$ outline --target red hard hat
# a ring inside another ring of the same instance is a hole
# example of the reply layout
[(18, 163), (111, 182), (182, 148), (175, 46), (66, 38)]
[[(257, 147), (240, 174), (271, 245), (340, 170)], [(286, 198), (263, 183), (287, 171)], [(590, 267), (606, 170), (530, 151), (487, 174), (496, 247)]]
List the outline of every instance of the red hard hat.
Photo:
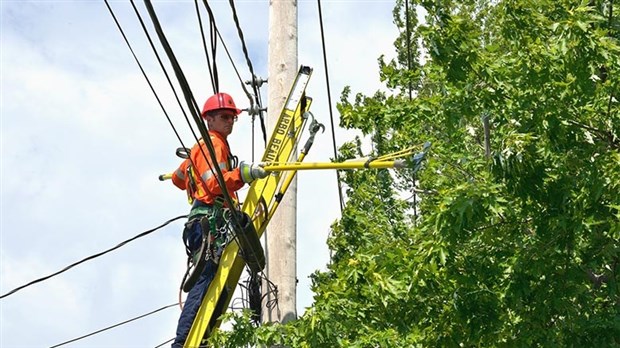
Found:
[(223, 93), (218, 93), (208, 98), (204, 105), (201, 115), (205, 117), (207, 112), (222, 109), (226, 109), (234, 111), (237, 115), (241, 113), (241, 110), (237, 108), (233, 99), (229, 94)]

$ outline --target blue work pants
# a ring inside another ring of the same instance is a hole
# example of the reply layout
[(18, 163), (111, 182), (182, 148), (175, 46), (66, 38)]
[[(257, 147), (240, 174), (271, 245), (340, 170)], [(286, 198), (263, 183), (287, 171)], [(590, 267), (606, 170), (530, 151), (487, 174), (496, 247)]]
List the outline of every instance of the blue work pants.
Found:
[[(204, 269), (195, 285), (191, 289), (188, 294), (179, 319), (176, 332), (176, 337), (172, 345), (173, 348), (179, 348), (183, 347), (196, 315), (199, 308), (211, 282), (217, 270), (217, 265), (209, 258)], [(201, 246), (202, 234), (200, 223), (194, 223), (189, 228), (184, 234), (184, 238), (192, 253), (197, 252)]]

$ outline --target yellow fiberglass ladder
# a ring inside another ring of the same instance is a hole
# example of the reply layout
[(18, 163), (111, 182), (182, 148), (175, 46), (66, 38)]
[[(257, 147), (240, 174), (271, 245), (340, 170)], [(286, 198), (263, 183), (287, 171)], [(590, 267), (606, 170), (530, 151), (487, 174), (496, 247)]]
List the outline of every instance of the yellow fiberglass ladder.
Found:
[[(239, 252), (240, 248), (237, 242), (234, 238), (225, 248), (219, 262), (219, 267), (203, 299), (187, 338), (184, 347), (199, 347), (204, 339), (210, 336), (211, 332), (221, 324), (220, 316), (226, 311), (246, 263)], [(297, 159), (293, 158), (301, 133), (310, 117), (308, 112), (312, 99), (305, 96), (305, 90), (312, 73), (312, 68), (305, 66), (301, 66), (286, 101), (266, 148), (262, 158), (262, 162), (302, 162), (307, 151), (302, 151)], [(262, 235), (288, 187), (296, 173), (296, 169), (285, 171), (274, 171), (264, 179), (254, 181), (251, 185), (242, 207), (242, 211), (250, 216), (258, 238)]]

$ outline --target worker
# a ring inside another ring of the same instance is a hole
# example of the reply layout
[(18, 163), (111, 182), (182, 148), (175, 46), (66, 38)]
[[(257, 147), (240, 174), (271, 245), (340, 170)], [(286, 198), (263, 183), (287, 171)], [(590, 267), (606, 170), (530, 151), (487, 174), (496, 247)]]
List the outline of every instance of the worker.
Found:
[[(201, 115), (207, 123), (209, 136), (213, 145), (216, 159), (215, 164), (211, 159), (210, 153), (203, 139), (193, 146), (189, 154), (172, 176), (172, 182), (179, 188), (186, 191), (193, 202), (183, 234), (183, 238), (189, 257), (194, 259), (198, 257), (206, 257), (201, 253), (208, 248), (206, 265), (189, 291), (179, 319), (175, 339), (172, 345), (174, 348), (183, 346), (204, 296), (217, 270), (217, 264), (226, 242), (226, 234), (230, 227), (226, 222), (231, 220), (225, 218), (230, 209), (237, 209), (229, 206), (222, 199), (223, 190), (217, 179), (216, 164), (221, 170), (226, 188), (231, 199), (236, 196), (236, 191), (256, 179), (265, 178), (268, 174), (260, 164), (249, 164), (242, 162), (237, 166), (236, 156), (232, 155), (227, 139), (233, 130), (233, 126), (241, 112), (237, 107), (232, 97), (225, 93), (217, 93), (206, 100)], [(210, 218), (214, 218), (216, 231), (204, 231), (211, 225), (203, 223)], [(204, 245), (206, 239), (208, 247)]]

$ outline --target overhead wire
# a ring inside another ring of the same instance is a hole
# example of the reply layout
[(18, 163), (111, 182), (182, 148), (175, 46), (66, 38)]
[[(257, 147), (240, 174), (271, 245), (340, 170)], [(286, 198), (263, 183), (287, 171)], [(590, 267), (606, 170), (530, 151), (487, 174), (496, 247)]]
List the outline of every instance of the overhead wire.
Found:
[[(252, 110), (257, 110), (261, 113), (259, 116), (261, 123), (261, 129), (263, 133), (263, 138), (266, 142), (266, 131), (264, 121), (261, 117), (263, 109), (262, 106), (262, 98), (260, 94), (260, 89), (257, 89), (258, 93), (258, 97), (256, 103), (256, 107), (254, 107), (255, 103), (250, 92), (246, 88), (242, 78), (237, 67), (227, 46), (219, 30), (216, 30), (218, 36), (222, 44), (233, 69), (239, 80), (241, 84), (242, 89), (246, 95), (250, 103), (250, 107), (247, 109), (248, 113), (252, 118), (252, 130), (251, 147), (252, 157), (251, 159), (254, 163), (254, 141), (255, 143), (254, 134), (255, 130), (254, 127), (255, 115)], [(254, 76), (252, 79), (252, 83), (254, 83)]]
[[(185, 110), (182, 105), (177, 92), (153, 42), (147, 29), (143, 19), (135, 5), (134, 1), (131, 0), (131, 4), (144, 32), (147, 39), (169, 84), (177, 102), (195, 140), (197, 144), (199, 140)], [(134, 58), (159, 104), (182, 147), (187, 148), (181, 138), (152, 84), (135, 53), (114, 13), (107, 0), (104, 0), (109, 11)], [(213, 171), (213, 168), (208, 160), (207, 163), (213, 175), (217, 174)], [(191, 157), (187, 157), (193, 167), (196, 167)], [(203, 156), (207, 158), (201, 147), (200, 149)], [(202, 177), (197, 178), (202, 182)]]
[[(217, 36), (216, 38), (217, 26), (215, 21), (215, 17), (211, 8), (207, 1), (203, 0), (203, 3), (207, 11), (209, 18), (210, 30), (210, 34), (211, 52), (213, 59), (212, 69), (213, 73), (212, 77), (212, 82), (214, 93), (219, 93), (219, 78), (216, 59), (217, 55)], [(206, 42), (204, 36), (204, 31), (201, 25), (200, 29), (206, 56), (208, 57), (208, 54), (206, 50)], [(197, 11), (199, 17), (199, 13), (197, 0), (195, 0)], [(207, 62), (210, 66), (211, 63), (207, 57)]]
[[(206, 58), (212, 85), (213, 87), (213, 94), (217, 93), (216, 90), (216, 84), (215, 82), (210, 60), (206, 43), (206, 40), (203, 27), (199, 9), (198, 0), (195, 0), (194, 2), (200, 30), (203, 47), (205, 54)], [(213, 57), (214, 61), (213, 63), (215, 64), (215, 57)]]
[[(179, 134), (159, 97), (145, 71), (142, 65), (137, 57), (114, 12), (110, 6), (108, 0), (104, 0), (105, 3), (113, 19), (132, 55), (139, 67), (158, 103), (181, 145), (185, 148), (185, 146)], [(186, 115), (178, 96), (166, 71), (157, 52), (142, 20), (132, 0), (131, 3), (141, 23), (143, 28), (147, 34), (147, 37), (151, 45), (169, 83), (172, 89), (178, 103), (184, 115)], [(197, 139), (195, 133), (191, 127), (190, 123), (190, 128), (196, 139)]]
[[(330, 85), (328, 69), (327, 57), (324, 33), (323, 20), (322, 16), (321, 1), (317, 0), (319, 18), (321, 38), (324, 65), (325, 71), (326, 87), (328, 100), (332, 138), (334, 157), (335, 161), (337, 158), (337, 149), (335, 132), (334, 119), (332, 108)], [(340, 172), (336, 169), (336, 175), (339, 197), (340, 207), (341, 215), (344, 208), (344, 199), (342, 191), (342, 187), (340, 177)]]
[(254, 99), (253, 101), (252, 95), (246, 88), (242, 78), (229, 50), (228, 47), (223, 39), (219, 30), (215, 30), (222, 44), (233, 69), (235, 72), (240, 82), (242, 88), (251, 105), (249, 109), (247, 110), (252, 110), (254, 103)]
[[(133, 0), (131, 0), (132, 6), (145, 34), (165, 76), (176, 99), (179, 106), (196, 143), (199, 143), (199, 139), (178, 96), (178, 94), (162, 61), (152, 40), (141, 15), (135, 5)], [(168, 121), (176, 135), (182, 147), (186, 148), (175, 127), (162, 104), (161, 103), (154, 89), (135, 54), (134, 55), (135, 59), (143, 73), (143, 74), (160, 105)], [(110, 12), (115, 19), (117, 26), (121, 32), (129, 48), (133, 54), (133, 50), (124, 33), (121, 26), (116, 19), (112, 10), (108, 4)], [(213, 175), (217, 174), (214, 170), (211, 162), (207, 161), (210, 170)], [(188, 159), (193, 167), (196, 167), (190, 155)], [(201, 146), (200, 148), (201, 153), (206, 160), (207, 157)], [(203, 178), (199, 176), (198, 178), (205, 187)], [(103, 0), (107, 3), (107, 0)]]
[[(161, 42), (170, 60), (178, 80), (182, 90), (183, 90), (185, 97), (187, 103), (190, 108), (190, 111), (194, 111), (192, 114), (196, 120), (195, 110), (196, 112), (197, 106), (191, 95), (191, 90), (190, 92), (188, 87), (187, 85), (186, 87), (187, 82), (186, 82), (178, 64), (178, 62), (176, 62), (176, 58), (174, 58), (173, 54), (167, 42), (159, 24), (152, 8), (150, 1), (145, 1), (147, 8), (157, 32)], [(252, 66), (248, 56), (247, 49), (243, 40), (243, 35), (241, 30), (233, 3), (231, 3), (231, 7), (233, 8), (233, 12), (238, 31), (243, 45), (244, 53), (245, 53), (249, 68), (252, 75), (252, 87), (254, 88), (255, 94), (256, 99), (261, 118), (261, 123), (263, 123), (262, 120), (262, 112), (260, 106), (260, 96), (259, 98), (260, 93), (257, 88), (256, 86), (255, 79), (255, 75), (254, 75)], [(172, 87), (172, 85), (168, 76), (165, 69), (159, 58), (150, 38), (142, 20), (141, 19), (137, 10), (134, 4), (134, 9), (140, 20), (144, 30), (148, 37), (152, 47), (157, 56), (160, 63), (170, 83)], [(214, 76), (212, 74), (212, 82), (215, 86), (214, 87), (215, 90), (217, 90), (217, 74), (215, 71)], [(204, 123), (203, 123), (196, 121), (197, 125), (202, 134), (201, 124), (203, 128), (204, 127)], [(214, 22), (211, 16), (211, 22), (214, 27), (214, 31), (219, 35), (221, 40), (221, 36), (214, 25)], [(204, 36), (203, 32), (202, 25), (203, 24), (200, 24), (201, 29), (201, 34), (203, 37), (203, 46), (206, 47), (206, 42), (204, 42)], [(221, 180), (221, 173), (217, 167), (216, 166), (216, 170), (218, 173), (217, 178)], [(222, 43), (223, 42), (228, 55), (232, 63), (232, 58), (231, 58), (227, 48), (226, 48), (225, 44), (222, 39)], [(260, 124), (263, 126), (263, 132), (266, 142), (266, 133), (264, 130), (264, 124)], [(150, 85), (158, 100), (159, 102), (159, 99), (156, 94), (149, 81), (149, 85)], [(214, 62), (214, 70), (216, 69), (215, 58), (215, 54), (213, 58)], [(211, 15), (210, 9), (206, 3), (206, 1), (204, 2), (207, 7), (207, 9)], [(129, 46), (128, 40), (127, 40), (125, 35), (123, 33), (123, 35), (125, 39)], [(236, 71), (239, 78), (241, 79), (235, 66), (235, 71)], [(115, 18), (115, 20), (122, 32), (122, 30), (119, 24), (118, 23)], [(214, 52), (215, 50), (215, 44), (212, 45)], [(209, 65), (210, 63), (208, 59), (208, 53), (207, 56), (207, 61)], [(141, 68), (142, 71), (146, 78), (146, 74), (145, 74), (143, 69)], [(175, 91), (175, 96), (177, 96), (177, 101), (180, 103)], [(244, 89), (249, 96), (249, 92), (248, 91)], [(169, 118), (168, 118), (171, 125), (174, 128)], [(134, 58), (139, 62), (135, 56), (135, 54), (134, 53)], [(250, 101), (252, 104), (252, 100), (250, 95)], [(194, 108), (192, 108), (192, 100), (193, 102)], [(205, 143), (206, 142), (211, 139), (206, 139)], [(199, 19), (200, 23), (202, 22), (201, 21), (200, 16)], [(189, 122), (187, 116), (185, 116), (188, 121), (189, 124)], [(206, 138), (203, 134), (203, 139)], [(108, 8), (111, 10), (108, 4)], [(243, 81), (241, 81), (243, 87)], [(208, 144), (207, 142), (207, 147), (209, 147)], [(210, 154), (213, 156), (213, 153)], [(132, 4), (133, 6), (133, 2), (132, 0)], [(132, 53), (133, 55), (133, 51), (132, 49)], [(233, 61), (233, 65), (234, 67), (234, 63)], [(161, 103), (160, 101), (160, 105), (161, 107)], [(190, 123), (190, 127), (191, 129), (191, 125)], [(204, 152), (203, 155), (205, 155)], [(107, 5), (107, 0), (106, 3)], [(211, 69), (210, 72), (211, 74)], [(147, 80), (148, 82), (148, 77)], [(174, 87), (173, 90), (174, 92)], [(189, 100), (192, 99), (191, 101)], [(193, 133), (193, 128), (192, 131)], [(175, 132), (176, 134), (176, 129)], [(221, 186), (221, 181), (220, 184)], [(227, 198), (226, 196), (225, 199)]]
[(174, 337), (170, 339), (164, 342), (163, 342), (153, 348), (157, 348), (162, 347), (167, 344), (173, 341), (174, 341), (175, 337)]
[[(175, 96), (178, 96), (177, 95), (165, 69), (154, 46), (149, 34), (139, 13), (135, 7), (135, 5), (134, 4), (134, 9), (137, 16), (140, 21), (141, 24), (148, 39), (151, 44), (151, 46), (157, 57), (163, 70), (167, 77), (171, 86), (171, 87), (175, 93)], [(185, 112), (183, 112), (184, 115), (193, 134), (196, 139), (196, 136), (190, 123)], [(181, 79), (179, 79), (179, 83), (181, 86), (182, 90), (184, 90), (184, 94), (187, 98), (187, 94), (184, 88), (183, 83)], [(177, 79), (179, 75), (174, 63), (172, 63), (174, 70), (175, 68), (175, 72), (177, 75)], [(214, 172), (213, 169), (209, 163), (209, 165), (211, 170), (213, 174), (217, 176), (217, 173)], [(199, 129), (200, 127), (200, 125), (204, 126), (204, 124), (199, 122), (197, 122), (198, 126)], [(208, 11), (210, 14), (211, 15), (212, 13), (209, 8)], [(203, 151), (202, 155), (206, 157), (206, 155)], [(166, 48), (165, 46), (162, 42), (162, 44), (164, 47), (165, 50)], [(153, 24), (157, 27), (159, 26), (157, 24)], [(225, 44), (222, 39), (222, 41), (224, 44), (225, 48), (226, 48)], [(217, 27), (213, 30), (217, 31)], [(212, 23), (214, 23), (214, 20), (211, 20)], [(215, 56), (214, 58), (214, 65), (215, 63)], [(189, 91), (189, 94), (191, 94), (191, 91)], [(234, 220), (237, 217), (233, 217)], [(119, 24), (119, 29), (121, 29)], [(182, 109), (184, 111), (182, 107), (181, 105), (180, 105)], [(200, 149), (202, 152), (202, 147)], [(235, 237), (236, 239), (236, 235), (232, 237)], [(133, 6), (133, 2), (132, 0), (132, 4)], [(178, 101), (178, 97), (177, 97), (177, 101)], [(178, 67), (179, 69), (181, 68), (179, 67)], [(216, 88), (216, 86), (213, 87)], [(208, 161), (207, 161), (208, 163), (210, 162)], [(234, 66), (234, 61), (233, 64)], [(194, 103), (195, 105), (195, 100)], [(180, 100), (179, 103), (180, 104)]]
[[(180, 107), (180, 102), (172, 84), (168, 75), (159, 57), (148, 32), (141, 17), (139, 13), (133, 4), (133, 0), (132, 3), (137, 16), (140, 21), (141, 24), (154, 52), (162, 68), (162, 69), (166, 75), (167, 78), (175, 94), (175, 96), (177, 96), (177, 102), (178, 100)], [(183, 108), (181, 107), (182, 109), (185, 117), (188, 122), (188, 124), (192, 130), (192, 134), (193, 132), (195, 139), (196, 137), (196, 136), (193, 131), (193, 129), (190, 122), (185, 113)], [(175, 71), (176, 75), (177, 73), (177, 77), (179, 80), (179, 84), (181, 84), (183, 90), (183, 83), (179, 77), (179, 74), (176, 68)], [(217, 85), (215, 85), (217, 82), (217, 80), (212, 80), (212, 81), (214, 84), (214, 90), (218, 91), (217, 90)], [(223, 40), (222, 41), (223, 43), (227, 53), (232, 62), (232, 60)], [(129, 44), (127, 38), (126, 41), (131, 51), (131, 45)], [(118, 23), (117, 21), (117, 25), (121, 31), (122, 33), (122, 29)], [(215, 62), (215, 55), (214, 58), (214, 70), (216, 69)], [(153, 15), (152, 11), (149, 11), (153, 20)], [(204, 39), (203, 31), (201, 26), (201, 36), (202, 34)], [(186, 100), (187, 98), (187, 93), (184, 89), (184, 95), (186, 95)], [(243, 87), (243, 82), (241, 79), (239, 75), (238, 75)], [(156, 27), (158, 26), (154, 19), (154, 24)], [(200, 128), (200, 123), (198, 122), (197, 122), (199, 130)], [(136, 57), (136, 60), (140, 66), (139, 62)], [(165, 46), (166, 46), (163, 42), (162, 41), (162, 45)], [(174, 128), (173, 124), (170, 122), (172, 127)], [(212, 21), (211, 19), (211, 23), (214, 23), (213, 19)], [(213, 30), (217, 31), (217, 27)], [(209, 13), (213, 13), (209, 10), (208, 8)], [(126, 37), (123, 32), (123, 35), (126, 39)], [(235, 66), (235, 71), (237, 71), (236, 67)], [(203, 153), (204, 156), (206, 157), (207, 156)], [(166, 342), (162, 343), (164, 344), (168, 343)], [(161, 35), (160, 37), (160, 42), (161, 40)], [(206, 48), (206, 43), (204, 45)], [(181, 145), (184, 147), (185, 147), (183, 144)], [(156, 93), (154, 92), (156, 96), (157, 97)], [(208, 64), (210, 64), (209, 62), (208, 60)], [(234, 63), (233, 61), (233, 65), (234, 67)], [(173, 65), (174, 67), (174, 63), (172, 63)], [(146, 74), (144, 74), (145, 76), (146, 78)], [(148, 82), (148, 78), (147, 76), (147, 80)], [(111, 13), (113, 14), (112, 10)], [(212, 167), (211, 170), (213, 171)], [(160, 99), (158, 98), (157, 98), (158, 100)], [(208, 58), (208, 53), (207, 56)], [(135, 54), (134, 57), (135, 59)], [(171, 61), (173, 60), (172, 58)], [(191, 109), (191, 104), (190, 107)], [(175, 132), (176, 134), (176, 129)]]
[[(11, 295), (18, 291), (35, 284), (44, 281), (62, 273), (80, 264), (101, 256), (117, 249), (132, 241), (145, 236), (165, 226), (174, 221), (187, 217), (187, 215), (182, 215), (167, 221), (163, 224), (157, 227), (141, 233), (134, 237), (122, 242), (114, 247), (99, 253), (90, 256), (68, 266), (59, 271), (28, 283), (14, 289), (0, 296), (1, 299)], [(175, 133), (184, 148), (185, 147), (175, 127), (171, 120), (145, 71), (137, 57), (115, 15), (107, 0), (104, 1), (107, 7), (139, 67), (141, 71)], [(150, 312), (122, 322), (70, 340), (51, 347), (58, 347), (108, 330), (128, 323), (153, 314), (176, 305), (176, 303), (160, 308)], [(132, 0), (131, 2), (134, 9), (142, 25), (160, 64), (180, 105), (180, 100), (165, 69), (142, 20)], [(151, 2), (145, 1), (148, 8)], [(149, 13), (154, 14), (151, 6)], [(212, 74), (212, 81), (216, 80)], [(220, 176), (222, 173), (217, 170)], [(181, 107), (184, 114), (185, 110)], [(183, 81), (179, 81), (181, 85)], [(177, 68), (174, 72), (177, 73)], [(164, 344), (170, 341), (162, 343)]]
[(130, 242), (150, 234), (159, 229), (177, 220), (188, 217), (186, 215), (182, 215), (168, 220), (162, 224), (152, 229), (143, 232), (129, 239), (124, 241), (113, 247), (102, 252), (97, 253), (87, 257), (79, 261), (69, 265), (60, 270), (49, 275), (32, 281), (26, 284), (20, 286), (0, 296), (0, 299), (4, 298), (13, 294), (18, 291), (35, 284), (46, 280), (65, 272), (74, 267), (85, 262), (96, 258), (120, 248)]
[[(201, 145), (199, 148), (201, 153), (205, 159), (212, 158), (211, 163), (217, 163), (215, 152), (211, 139), (207, 136), (208, 132), (202, 119), (198, 114), (198, 106), (189, 87), (188, 83), (173, 52), (167, 40), (152, 6), (150, 0), (145, 0), (145, 4), (161, 43), (169, 59), (178, 82), (185, 98), (188, 107), (196, 125), (204, 141), (207, 146), (210, 157), (205, 154)], [(215, 176), (220, 187), (226, 187), (224, 184), (223, 175), (219, 166), (211, 165), (207, 159), (211, 171)], [(231, 207), (235, 206), (226, 190), (222, 190), (222, 194), (226, 203)], [(199, 140), (195, 134), (195, 139), (198, 144)], [(191, 129), (191, 123), (187, 120)], [(198, 179), (202, 181), (201, 177)], [(185, 117), (187, 117), (184, 112)]]
[(252, 78), (251, 81), (251, 85), (253, 89), (258, 112), (261, 123), (261, 127), (263, 132), (263, 136), (265, 144), (267, 143), (265, 123), (264, 122), (264, 117), (261, 108), (261, 102), (259, 98), (258, 88), (256, 84), (256, 77), (247, 48), (245, 43), (244, 36), (243, 32), (241, 28), (234, 3), (234, 0), (228, 0), (233, 14), (233, 19), (235, 23), (240, 40), (242, 45), (242, 49)]
[[(409, 0), (405, 0), (405, 8), (406, 30), (407, 54), (407, 70), (411, 70), (411, 54), (410, 25), (409, 8), (408, 3), (409, 5)], [(413, 199), (414, 221), (414, 227), (417, 222), (417, 202), (416, 185), (417, 177), (416, 173), (413, 173)], [(409, 101), (413, 100), (412, 99), (412, 84), (410, 78), (408, 82)]]
[[(211, 159), (213, 163), (217, 163), (217, 159), (214, 147), (210, 137), (206, 135), (207, 131), (205, 126), (198, 114), (198, 108), (186, 78), (166, 37), (150, 0), (145, 0), (144, 2), (159, 39), (169, 59), (192, 115), (203, 138)], [(227, 187), (224, 180), (223, 174), (219, 166), (212, 166), (216, 172), (215, 176), (219, 186), (223, 188)], [(234, 209), (235, 205), (227, 189), (220, 190), (225, 203), (230, 209)], [(231, 223), (238, 230), (242, 229), (240, 218), (236, 213), (231, 214)], [(202, 146), (200, 148), (202, 152)]]
[[(197, 144), (199, 140), (189, 119), (182, 105), (176, 90), (151, 38), (143, 19), (135, 5), (134, 1), (131, 0), (131, 4), (144, 32), (166, 78), (191, 132)], [(118, 28), (133, 56), (144, 76), (167, 119), (182, 147), (186, 148), (181, 138), (159, 98), (135, 53), (113, 11), (109, 5), (108, 0), (104, 0)], [(206, 161), (212, 174), (217, 175), (209, 161)], [(193, 167), (196, 167), (190, 155), (188, 159)], [(207, 157), (201, 146), (200, 148), (201, 153), (206, 160)], [(202, 182), (204, 187), (207, 188), (201, 176), (197, 178)], [(200, 123), (198, 120), (196, 124)]]
[[(143, 20), (133, 1), (131, 1), (132, 6), (155, 55), (161, 67), (176, 98), (178, 104), (197, 143), (198, 143), (198, 139), (181, 103), (177, 93), (167, 72), (161, 60)], [(114, 14), (114, 12), (108, 4), (108, 8), (113, 17), (131, 52), (133, 53), (133, 50)], [(186, 148), (179, 136), (174, 125), (168, 116), (166, 111), (160, 101), (161, 107), (183, 148)], [(142, 71), (144, 76), (152, 90), (158, 102), (159, 98), (157, 94), (154, 90), (139, 61), (134, 53), (135, 59)], [(206, 161), (211, 171), (215, 176), (215, 173), (209, 161)], [(196, 167), (190, 155), (188, 159), (193, 167)], [(179, 291), (179, 306), (181, 303), (181, 294)], [(206, 154), (201, 149), (202, 154), (206, 159)], [(204, 182), (200, 176), (199, 180), (204, 184)], [(182, 289), (182, 285), (179, 290), (180, 292)]]
[[(223, 47), (240, 82), (241, 86), (250, 102), (250, 106), (249, 111), (252, 111), (254, 103), (252, 99), (252, 96), (246, 88), (239, 72), (227, 46), (221, 34), (215, 25), (215, 21), (213, 17), (213, 13), (207, 1), (203, 2), (209, 14), (211, 23), (213, 24), (212, 31), (212, 36), (217, 35), (222, 43)], [(236, 15), (236, 11), (233, 4), (232, 6), (233, 10), (233, 14), (236, 26), (242, 41), (243, 49), (246, 56), (246, 60), (248, 63), (250, 72), (252, 75), (252, 81), (254, 81), (254, 75), (251, 63), (243, 39), (243, 35)], [(259, 98), (256, 102), (257, 108), (259, 111), (261, 108), (261, 103)], [(232, 238), (239, 242), (237, 234), (233, 230)], [(214, 67), (216, 57), (214, 52)], [(255, 87), (254, 88), (255, 93), (258, 93)], [(264, 124), (263, 126), (263, 131), (265, 134)], [(254, 255), (255, 259), (258, 256)], [(253, 140), (252, 145), (253, 147)]]
[[(259, 119), (261, 122), (261, 129), (263, 133), (263, 138), (266, 142), (266, 131), (264, 121), (261, 117), (262, 113), (262, 98), (260, 94), (260, 89), (257, 89), (258, 93), (258, 98), (256, 103), (256, 107), (254, 107), (254, 101), (250, 92), (246, 88), (242, 78), (229, 50), (218, 29), (217, 34), (221, 41), (228, 58), (241, 84), (242, 89), (246, 95), (250, 103), (250, 107), (248, 109), (248, 113), (252, 118), (252, 136), (251, 141), (252, 147), (251, 151), (252, 155), (251, 161), (254, 162), (254, 141), (255, 143), (254, 135), (255, 131), (254, 127), (254, 123), (256, 114), (253, 113), (253, 110), (259, 110), (260, 114), (259, 115)], [(253, 75), (252, 79), (252, 83), (256, 82)]]
[[(192, 125), (182, 104), (177, 92), (156, 48), (144, 21), (137, 8), (133, 0), (131, 0), (131, 3), (137, 18), (139, 21), (144, 33), (165, 76), (178, 104), (196, 143), (199, 139)], [(162, 104), (160, 103), (162, 109), (175, 133), (182, 147), (186, 148), (183, 142), (167, 114)], [(133, 51), (119, 23), (117, 21), (117, 25), (122, 34), (125, 39), (129, 49)], [(136, 61), (140, 67), (149, 85), (152, 86), (148, 78), (144, 72), (139, 61), (134, 55)], [(156, 93), (151, 86), (152, 90), (158, 100), (159, 100)], [(107, 4), (108, 0), (104, 0)], [(111, 11), (111, 12), (114, 17), (113, 11)]]
[[(174, 304), (167, 305), (152, 311), (124, 321), (118, 323), (95, 331), (76, 338), (71, 339), (67, 341), (54, 345), (48, 348), (55, 348), (74, 342), (78, 341), (83, 339), (106, 331), (129, 323), (138, 320), (169, 308), (177, 306), (177, 303), (172, 303)], [(170, 342), (168, 341), (163, 344)]]

